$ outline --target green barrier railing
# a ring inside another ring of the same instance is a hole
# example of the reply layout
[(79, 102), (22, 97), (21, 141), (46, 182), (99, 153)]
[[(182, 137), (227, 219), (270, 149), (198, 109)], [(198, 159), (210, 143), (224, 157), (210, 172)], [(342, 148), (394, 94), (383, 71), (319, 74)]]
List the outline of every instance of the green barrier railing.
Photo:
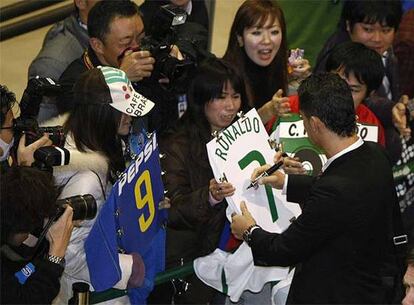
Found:
[[(155, 285), (159, 285), (167, 282), (175, 278), (182, 278), (192, 274), (194, 271), (193, 262), (191, 262), (179, 267), (173, 268), (158, 274), (155, 279)], [(102, 302), (121, 297), (127, 294), (128, 290), (121, 290), (112, 288), (101, 292), (92, 292), (90, 298), (90, 304), (94, 304)]]

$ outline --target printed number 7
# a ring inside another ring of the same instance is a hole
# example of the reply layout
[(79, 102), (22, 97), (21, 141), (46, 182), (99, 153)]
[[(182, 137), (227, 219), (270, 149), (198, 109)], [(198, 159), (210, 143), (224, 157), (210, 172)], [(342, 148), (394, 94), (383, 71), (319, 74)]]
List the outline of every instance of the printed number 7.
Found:
[[(152, 223), (154, 219), (155, 213), (155, 206), (153, 196), (151, 180), (149, 171), (145, 170), (137, 180), (135, 187), (135, 197), (136, 205), (138, 209), (143, 209), (148, 204), (149, 215), (147, 220), (142, 212), (141, 216), (139, 218), (139, 225), (141, 232), (145, 232), (149, 228)], [(141, 188), (142, 183), (145, 185), (145, 195), (142, 197)]]
[[(240, 160), (238, 162), (239, 166), (242, 170), (244, 169), (250, 164), (254, 161), (257, 161), (260, 165), (261, 166), (266, 164), (266, 162), (263, 156), (259, 151), (254, 150), (250, 152)], [(278, 218), (278, 215), (274, 197), (273, 194), (271, 186), (267, 185), (265, 185), (265, 189), (268, 202), (273, 222), (276, 222)]]

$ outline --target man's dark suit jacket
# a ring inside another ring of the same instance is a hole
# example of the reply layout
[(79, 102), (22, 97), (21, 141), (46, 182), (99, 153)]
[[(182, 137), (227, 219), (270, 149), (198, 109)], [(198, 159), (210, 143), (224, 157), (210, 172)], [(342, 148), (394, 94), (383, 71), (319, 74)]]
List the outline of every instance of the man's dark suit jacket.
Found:
[(297, 266), (288, 297), (288, 304), (378, 304), (383, 302), (380, 273), (391, 250), (392, 222), (392, 207), (397, 203), (390, 163), (382, 150), (376, 144), (367, 142), (358, 148), (334, 160), (322, 175), (316, 178), (305, 176), (289, 175), (287, 197), (288, 201), (302, 203), (302, 213), (283, 234), (269, 233), (259, 228), (253, 231), (251, 244), (255, 265), (268, 266)]

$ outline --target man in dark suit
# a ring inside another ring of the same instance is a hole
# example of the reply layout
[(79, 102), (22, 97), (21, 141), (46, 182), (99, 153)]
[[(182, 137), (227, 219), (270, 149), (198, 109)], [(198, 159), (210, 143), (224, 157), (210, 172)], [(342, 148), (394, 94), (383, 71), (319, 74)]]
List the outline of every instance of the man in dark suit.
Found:
[[(302, 175), (285, 175), (279, 172), (259, 180), (259, 184), (269, 184), (286, 192), (288, 201), (300, 203), (302, 207), (302, 213), (287, 230), (280, 234), (266, 232), (256, 224), (243, 201), (241, 205), (242, 215), (232, 215), (232, 231), (239, 239), (243, 238), (251, 246), (255, 265), (266, 266), (297, 266), (291, 286), (287, 303), (292, 304), (380, 304), (385, 303), (384, 274), (389, 274), (384, 267), (392, 265), (393, 208), (397, 208), (397, 203), (390, 163), (381, 147), (374, 143), (364, 142), (356, 135), (356, 121), (351, 92), (347, 84), (338, 75), (330, 73), (313, 74), (303, 82), (299, 88), (300, 110), (309, 139), (326, 152), (328, 160), (318, 178)], [(251, 179), (258, 177), (269, 165), (255, 169)]]

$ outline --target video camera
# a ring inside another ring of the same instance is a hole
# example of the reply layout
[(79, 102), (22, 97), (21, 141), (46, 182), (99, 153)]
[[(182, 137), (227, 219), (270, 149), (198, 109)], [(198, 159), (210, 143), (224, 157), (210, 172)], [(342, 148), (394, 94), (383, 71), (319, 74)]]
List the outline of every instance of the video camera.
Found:
[(187, 18), (187, 13), (180, 8), (171, 4), (160, 6), (160, 10), (155, 15), (149, 31), (150, 35), (143, 38), (140, 45), (141, 50), (148, 50), (156, 60), (153, 73), (155, 79), (159, 79), (165, 77), (169, 79), (171, 83), (183, 81), (186, 77), (188, 70), (193, 68), (194, 63), (188, 59), (180, 60), (170, 55), (170, 51), (171, 45), (176, 44), (177, 36), (176, 27), (185, 23)]
[(131, 50), (133, 51), (146, 50), (150, 52), (155, 61), (154, 69), (150, 77), (142, 82), (147, 82), (149, 86), (154, 80), (157, 84), (159, 79), (169, 78), (168, 88), (177, 91), (181, 84), (187, 81), (192, 71), (195, 67), (195, 63), (188, 57), (182, 60), (180, 60), (170, 55), (172, 45), (178, 41), (176, 27), (185, 23), (188, 14), (180, 8), (171, 4), (160, 6), (160, 9), (152, 19), (153, 21), (148, 32), (150, 35), (146, 36), (141, 40), (140, 47), (135, 49), (127, 49), (118, 57), (118, 61), (121, 61), (126, 51)]
[(40, 104), (44, 96), (49, 97), (55, 97), (59, 94), (61, 90), (61, 86), (55, 82), (50, 78), (42, 78), (37, 76), (34, 78), (30, 79), (21, 99), (20, 103), (21, 117), (25, 118), (30, 117), (37, 117), (39, 110)]

